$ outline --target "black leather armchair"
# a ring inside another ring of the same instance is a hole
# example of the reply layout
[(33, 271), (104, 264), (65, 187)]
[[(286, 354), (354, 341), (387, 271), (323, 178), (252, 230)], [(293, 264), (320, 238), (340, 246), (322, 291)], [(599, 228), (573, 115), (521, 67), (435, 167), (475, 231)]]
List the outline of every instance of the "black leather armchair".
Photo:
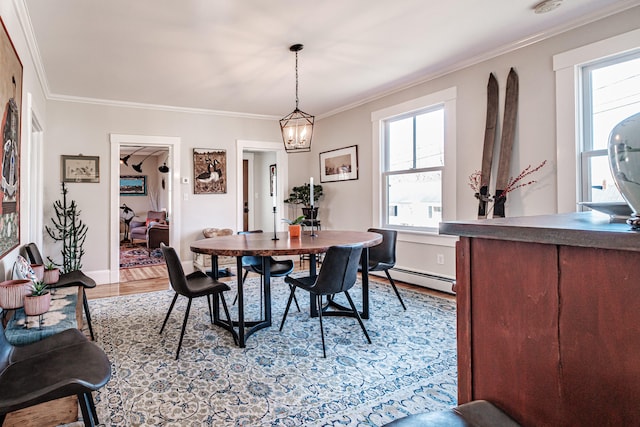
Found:
[[(86, 318), (92, 340), (95, 340), (91, 320), (90, 310), (85, 290), (88, 288), (95, 288), (96, 284), (95, 281), (81, 271), (79, 270), (61, 273), (58, 282), (49, 285), (50, 288), (58, 288), (74, 286), (83, 286), (83, 305)], [(44, 264), (44, 261), (38, 248), (35, 243), (30, 243), (21, 247), (20, 254), (32, 264)]]
[(322, 339), (323, 351), (323, 357), (326, 357), (323, 323), (322, 297), (342, 293), (346, 296), (352, 310), (353, 315), (357, 320), (370, 344), (371, 340), (348, 291), (356, 283), (358, 263), (362, 252), (362, 245), (346, 245), (342, 246), (333, 246), (328, 249), (319, 273), (315, 278), (310, 276), (299, 278), (294, 278), (290, 276), (285, 276), (285, 282), (290, 285), (291, 291), (279, 331), (282, 331), (291, 303), (294, 298), (296, 288), (300, 288), (308, 292), (316, 299)]
[(4, 330), (0, 322), (0, 391), (0, 426), (3, 422), (7, 413), (64, 397), (77, 395), (85, 426), (93, 426), (99, 423), (92, 393), (106, 384), (111, 376), (111, 366), (106, 354), (96, 344), (91, 342), (77, 329), (69, 329), (29, 345), (18, 347), (13, 346), (5, 339)]

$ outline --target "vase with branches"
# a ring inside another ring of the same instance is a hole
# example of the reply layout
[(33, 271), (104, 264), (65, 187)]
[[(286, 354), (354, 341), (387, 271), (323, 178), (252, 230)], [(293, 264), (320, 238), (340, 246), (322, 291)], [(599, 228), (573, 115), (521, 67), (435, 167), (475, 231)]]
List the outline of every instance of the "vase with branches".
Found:
[(88, 228), (80, 218), (80, 211), (77, 206), (75, 200), (67, 201), (68, 190), (64, 182), (62, 184), (62, 201), (58, 200), (54, 202), (54, 209), (56, 218), (51, 218), (52, 227), (45, 226), (45, 229), (50, 237), (55, 241), (62, 242), (62, 248), (61, 252), (63, 260), (61, 264), (57, 264), (50, 257), (46, 257), (50, 262), (61, 267), (65, 273), (82, 269), (81, 259), (85, 252), (83, 246), (85, 241)]
[(475, 197), (492, 205), (487, 212), (487, 218), (492, 211), (496, 202), (502, 199), (506, 200), (507, 195), (517, 189), (536, 183), (538, 181), (531, 179), (526, 179), (527, 177), (543, 168), (546, 164), (548, 160), (545, 160), (535, 167), (529, 165), (521, 171), (519, 175), (515, 177), (510, 177), (506, 188), (494, 197), (489, 195), (485, 196), (480, 193), (480, 190), (482, 178), (482, 171), (477, 170), (469, 176), (468, 186), (475, 192)]

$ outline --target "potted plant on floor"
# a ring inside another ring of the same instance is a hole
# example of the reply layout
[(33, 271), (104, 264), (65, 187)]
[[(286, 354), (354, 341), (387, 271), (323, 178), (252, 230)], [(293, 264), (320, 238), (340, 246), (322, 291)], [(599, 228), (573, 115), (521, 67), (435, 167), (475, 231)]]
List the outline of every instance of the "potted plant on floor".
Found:
[(34, 316), (44, 314), (49, 310), (51, 301), (51, 295), (48, 289), (48, 285), (42, 281), (34, 281), (31, 287), (31, 291), (30, 295), (24, 295), (24, 311), (27, 316)]
[(305, 215), (302, 215), (292, 220), (283, 218), (282, 221), (287, 223), (289, 226), (289, 237), (291, 238), (300, 237), (301, 233), (301, 226), (305, 219)]

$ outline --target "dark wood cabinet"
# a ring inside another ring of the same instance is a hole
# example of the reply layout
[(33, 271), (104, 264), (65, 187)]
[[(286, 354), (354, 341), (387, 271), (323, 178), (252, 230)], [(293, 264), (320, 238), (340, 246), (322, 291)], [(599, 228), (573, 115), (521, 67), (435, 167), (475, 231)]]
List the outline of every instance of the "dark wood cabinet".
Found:
[(524, 426), (607, 425), (640, 425), (640, 233), (631, 231), (626, 224), (609, 223), (609, 218), (592, 212), (560, 215), (446, 223), (442, 224), (440, 232), (462, 236), (457, 245), (457, 270), (459, 403), (480, 399), (491, 400)]

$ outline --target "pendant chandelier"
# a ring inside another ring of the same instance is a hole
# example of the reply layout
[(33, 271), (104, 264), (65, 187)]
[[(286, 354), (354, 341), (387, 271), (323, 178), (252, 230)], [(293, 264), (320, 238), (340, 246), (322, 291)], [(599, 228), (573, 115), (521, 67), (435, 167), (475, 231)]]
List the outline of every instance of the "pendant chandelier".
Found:
[(295, 92), (296, 96), (296, 102), (294, 111), (280, 120), (280, 125), (285, 149), (287, 153), (298, 152), (309, 152), (311, 149), (311, 144), (314, 122), (314, 116), (308, 114), (298, 109), (299, 100), (298, 95), (298, 52), (303, 49), (303, 44), (295, 44), (289, 47), (290, 51), (295, 52), (295, 64), (296, 86)]

